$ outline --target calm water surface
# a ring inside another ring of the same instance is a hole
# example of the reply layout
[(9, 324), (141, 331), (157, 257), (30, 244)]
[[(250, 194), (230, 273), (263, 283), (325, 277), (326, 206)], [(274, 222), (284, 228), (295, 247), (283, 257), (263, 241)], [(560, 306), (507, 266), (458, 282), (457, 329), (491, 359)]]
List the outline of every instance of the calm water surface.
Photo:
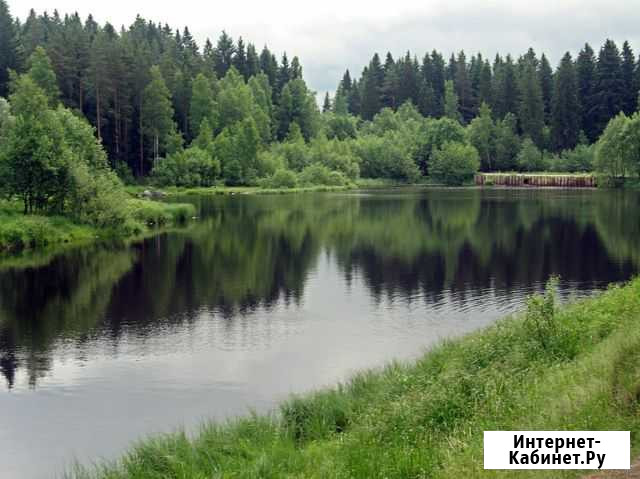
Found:
[(378, 366), (395, 358), (411, 359), (442, 338), (469, 332), (521, 308), (527, 295), (540, 289), (551, 273), (561, 275), (562, 297), (582, 296), (636, 274), (640, 265), (640, 194), (586, 190), (474, 190), (402, 189), (385, 191), (272, 196), (192, 197), (201, 218), (185, 231), (164, 234), (134, 245), (90, 246), (51, 256), (9, 258), (0, 262), (0, 476), (10, 478), (47, 478), (62, 472), (74, 459), (83, 462), (116, 457), (133, 441), (148, 434), (183, 427), (193, 431), (203, 418), (222, 418), (247, 412), (249, 408), (266, 411), (289, 394), (336, 383), (360, 368)]

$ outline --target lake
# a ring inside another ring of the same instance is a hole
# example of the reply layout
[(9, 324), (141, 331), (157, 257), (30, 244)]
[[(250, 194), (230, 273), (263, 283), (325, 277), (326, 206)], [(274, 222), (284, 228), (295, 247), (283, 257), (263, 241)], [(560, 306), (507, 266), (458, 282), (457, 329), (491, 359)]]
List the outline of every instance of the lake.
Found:
[(76, 459), (83, 463), (117, 457), (138, 437), (183, 427), (195, 432), (200, 421), (209, 418), (221, 419), (254, 410), (267, 411), (290, 394), (337, 383), (361, 368), (379, 367), (394, 359), (411, 360), (442, 339), (475, 330), (522, 308), (527, 296), (541, 290), (550, 275), (560, 275), (561, 299), (587, 295), (637, 274), (640, 264), (640, 193), (625, 191), (538, 189), (401, 189), (291, 195), (244, 195), (177, 198), (197, 204), (199, 219), (183, 230), (165, 233), (134, 244), (101, 244), (68, 249), (59, 254), (6, 258), (0, 262), (0, 455), (2, 478), (46, 478), (59, 474)]

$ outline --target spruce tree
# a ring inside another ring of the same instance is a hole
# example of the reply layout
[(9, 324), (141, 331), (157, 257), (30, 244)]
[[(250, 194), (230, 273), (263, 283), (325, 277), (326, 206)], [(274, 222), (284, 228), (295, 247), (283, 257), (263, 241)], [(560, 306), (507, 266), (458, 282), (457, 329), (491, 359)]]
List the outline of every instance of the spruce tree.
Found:
[(362, 80), (362, 87), (360, 91), (360, 108), (362, 117), (367, 120), (371, 120), (381, 110), (381, 91), (384, 79), (384, 73), (377, 52), (373, 57), (367, 68), (363, 71)]
[(224, 30), (218, 39), (216, 47), (214, 51), (214, 67), (218, 78), (222, 78), (233, 64), (233, 57), (236, 50), (233, 40)]
[(616, 116), (619, 112), (623, 110), (625, 102), (625, 84), (622, 76), (621, 65), (621, 60), (618, 48), (613, 40), (608, 39), (599, 52), (595, 75), (595, 82), (593, 96), (593, 109), (596, 133), (598, 134), (603, 131), (610, 119)]
[(549, 123), (551, 119), (552, 107), (552, 99), (554, 90), (553, 71), (544, 52), (541, 56), (538, 66), (538, 74), (541, 87), (544, 106), (545, 118), (545, 122)]
[(587, 42), (578, 55), (576, 63), (577, 87), (578, 99), (580, 110), (581, 127), (589, 141), (594, 141), (597, 137), (595, 115), (596, 111), (594, 107), (594, 95), (595, 79), (596, 63), (594, 51)]
[(453, 120), (457, 121), (461, 121), (461, 115), (459, 109), (458, 97), (455, 91), (455, 88), (452, 80), (447, 80), (445, 83), (444, 110), (444, 116)]
[(434, 99), (433, 102), (433, 115), (437, 118), (444, 116), (445, 112), (444, 104), (445, 96), (445, 65), (444, 58), (434, 49), (431, 54), (431, 79), (430, 83), (433, 90)]
[(327, 91), (325, 94), (322, 110), (323, 114), (324, 113), (331, 111), (331, 103), (330, 99), (329, 94)]
[(239, 36), (236, 46), (232, 61), (232, 64), (244, 78), (246, 80), (248, 79), (247, 58), (244, 42), (241, 36), (240, 38)]
[(391, 53), (387, 52), (383, 68), (384, 74), (384, 78), (380, 93), (381, 97), (381, 107), (386, 107), (394, 109), (398, 106), (397, 96), (399, 85), (398, 87), (399, 81), (398, 74), (396, 70), (396, 64)]
[(290, 73), (291, 79), (300, 79), (303, 77), (302, 68), (298, 57), (294, 56), (292, 60), (291, 65)]
[(9, 70), (19, 70), (21, 66), (20, 52), (16, 28), (5, 0), (0, 0), (0, 96), (6, 97), (8, 92)]
[(528, 60), (522, 70), (520, 82), (520, 88), (521, 96), (518, 114), (519, 122), (523, 135), (530, 137), (536, 145), (542, 146), (543, 142), (544, 116), (544, 106), (541, 87), (534, 62)]
[(251, 77), (260, 74), (260, 61), (255, 47), (251, 42), (247, 46), (247, 50), (246, 57), (247, 55), (246, 67), (247, 77)]
[(555, 75), (554, 85), (553, 106), (551, 128), (552, 142), (555, 149), (559, 151), (567, 149), (572, 149), (577, 145), (580, 129), (580, 121), (578, 103), (577, 87), (575, 69), (573, 61), (569, 52), (567, 52), (562, 59)]
[(455, 63), (454, 76), (454, 84), (458, 98), (459, 108), (463, 122), (467, 123), (472, 119), (475, 114), (475, 108), (468, 68), (464, 51), (460, 51)]
[(494, 64), (494, 88), (493, 93), (494, 107), (493, 109), (498, 118), (502, 118), (508, 113), (517, 113), (519, 109), (519, 87), (516, 75), (515, 66), (510, 55), (507, 55), (503, 61), (498, 55)]
[(631, 115), (636, 109), (638, 92), (635, 88), (635, 56), (627, 40), (623, 43), (622, 54), (621, 73), (624, 84), (624, 89), (623, 110), (627, 115)]

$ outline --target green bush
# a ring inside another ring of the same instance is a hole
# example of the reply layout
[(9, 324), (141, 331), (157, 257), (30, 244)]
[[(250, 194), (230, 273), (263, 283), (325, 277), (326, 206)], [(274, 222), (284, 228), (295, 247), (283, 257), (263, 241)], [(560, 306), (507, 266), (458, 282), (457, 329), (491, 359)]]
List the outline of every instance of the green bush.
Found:
[(283, 169), (279, 169), (270, 177), (263, 181), (263, 186), (270, 188), (274, 188), (278, 189), (283, 188), (295, 188), (297, 184), (297, 177), (294, 171)]
[(526, 311), (524, 317), (524, 325), (531, 339), (541, 351), (540, 355), (545, 354), (560, 358), (572, 358), (576, 353), (578, 346), (575, 341), (575, 336), (569, 324), (561, 323), (558, 318), (558, 308), (556, 296), (559, 280), (557, 276), (552, 276), (546, 284), (544, 294), (540, 295), (536, 294), (528, 298)]
[(330, 113), (325, 113), (323, 117), (325, 125), (325, 132), (328, 139), (334, 139), (343, 140), (351, 138), (356, 138), (357, 132), (356, 124), (357, 122), (356, 118), (350, 115), (346, 115)]
[(0, 214), (0, 250), (19, 250), (45, 246), (58, 243), (62, 243), (91, 238), (93, 234), (92, 230), (85, 226), (74, 224), (69, 220), (62, 217), (27, 215), (14, 215), (8, 216)]
[(355, 155), (359, 160), (361, 175), (366, 178), (389, 178), (397, 181), (414, 182), (420, 177), (420, 170), (412, 158), (411, 153), (402, 140), (393, 134), (389, 133), (383, 136), (366, 135), (351, 143)]
[(220, 163), (209, 152), (194, 146), (187, 149), (168, 156), (167, 158), (159, 160), (158, 164), (154, 167), (151, 173), (153, 181), (160, 186), (207, 187), (214, 185), (220, 174)]
[(559, 155), (554, 155), (549, 162), (549, 170), (557, 172), (567, 172), (571, 173), (580, 172), (588, 172), (593, 170), (595, 152), (593, 147), (580, 144), (575, 147), (575, 149), (562, 151)]
[(531, 139), (527, 137), (522, 143), (522, 147), (518, 156), (517, 162), (521, 171), (526, 171), (530, 172), (543, 171), (547, 170), (547, 163), (541, 151), (537, 147)]
[(163, 203), (155, 201), (136, 199), (128, 199), (127, 204), (128, 210), (133, 218), (143, 224), (154, 226), (160, 226), (183, 222), (190, 218), (195, 216), (196, 212), (195, 208), (192, 204), (172, 203)]
[(306, 167), (298, 176), (301, 186), (313, 186), (317, 185), (330, 186), (343, 186), (349, 183), (349, 181), (343, 173), (338, 171), (332, 170), (323, 165), (317, 163)]
[(81, 222), (102, 228), (122, 229), (130, 218), (126, 205), (128, 196), (124, 190), (120, 181), (115, 173), (107, 169), (91, 170), (88, 165), (81, 163), (73, 166), (72, 173), (74, 186), (70, 195), (70, 213), (72, 217)]
[(440, 148), (435, 151), (429, 167), (429, 173), (432, 178), (445, 184), (450, 186), (461, 185), (468, 181), (470, 181), (478, 170), (480, 165), (479, 155), (475, 147), (457, 142), (447, 142)]

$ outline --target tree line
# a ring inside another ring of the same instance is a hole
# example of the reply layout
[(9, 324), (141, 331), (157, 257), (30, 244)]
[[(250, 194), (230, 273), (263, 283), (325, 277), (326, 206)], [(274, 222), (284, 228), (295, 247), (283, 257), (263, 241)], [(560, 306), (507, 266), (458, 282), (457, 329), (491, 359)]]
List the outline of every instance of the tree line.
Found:
[(554, 71), (544, 53), (540, 56), (531, 48), (518, 58), (497, 54), (492, 62), (479, 53), (468, 60), (464, 50), (446, 60), (442, 54), (435, 50), (424, 55), (421, 62), (409, 52), (395, 60), (388, 52), (383, 63), (379, 55), (375, 54), (358, 79), (352, 78), (348, 69), (339, 84), (333, 101), (325, 97), (324, 110), (345, 111), (369, 121), (385, 107), (395, 109), (410, 100), (424, 116), (437, 118), (447, 116), (468, 124), (482, 112), (482, 105), (486, 104), (491, 109), (494, 120), (502, 120), (509, 114), (514, 115), (518, 133), (531, 139), (538, 148), (557, 152), (575, 147), (580, 142), (582, 134), (590, 142), (597, 140), (609, 121), (621, 111), (628, 115), (637, 110), (640, 85), (640, 60), (637, 61), (629, 42), (624, 41), (621, 51), (613, 40), (607, 39), (597, 53), (586, 43), (575, 59), (567, 51)]
[[(283, 54), (279, 62), (266, 45), (259, 55), (255, 46), (222, 32), (215, 45), (207, 39), (202, 52), (186, 27), (181, 32), (137, 17), (131, 27), (117, 31), (108, 23), (99, 26), (90, 15), (84, 22), (76, 15), (37, 15), (32, 11), (24, 23), (12, 18), (4, 0), (0, 1), (0, 93), (11, 101), (0, 105), (0, 138), (14, 138), (0, 146), (0, 159), (7, 177), (47, 170), (48, 155), (40, 156), (39, 146), (60, 141), (49, 117), (19, 102), (29, 93), (45, 99), (53, 119), (61, 108), (90, 123), (112, 169), (125, 181), (148, 179), (161, 186), (259, 185), (273, 188), (318, 185), (335, 186), (348, 185), (361, 178), (380, 178), (400, 182), (416, 182), (425, 175), (452, 185), (468, 182), (476, 171), (590, 171), (594, 168), (611, 178), (623, 179), (640, 171), (637, 152), (640, 147), (637, 88), (639, 67), (627, 41), (620, 52), (614, 42), (607, 39), (598, 55), (586, 44), (575, 62), (567, 52), (554, 72), (544, 54), (539, 57), (532, 49), (516, 60), (498, 55), (492, 65), (478, 53), (468, 63), (464, 52), (451, 56), (447, 65), (438, 51), (425, 55), (421, 64), (409, 53), (396, 61), (389, 53), (383, 66), (377, 53), (356, 81), (346, 71), (333, 99), (326, 95), (321, 114), (314, 93), (305, 85), (299, 60)], [(55, 194), (26, 192), (14, 181), (13, 195), (35, 195), (27, 210), (64, 210), (66, 197), (53, 206)], [(17, 120), (48, 125), (30, 146), (21, 143)], [(62, 143), (75, 145), (74, 130), (66, 129)], [(598, 146), (591, 145), (603, 134)], [(60, 160), (64, 172), (68, 164)], [(21, 170), (23, 160), (29, 169)]]
[[(224, 129), (227, 112), (219, 111), (216, 119), (202, 111), (208, 108), (201, 102), (214, 101), (202, 96), (217, 94), (218, 82), (233, 68), (245, 82), (254, 77), (254, 89), (264, 87), (257, 99), (269, 117), (267, 126), (259, 124), (267, 141), (284, 137), (288, 130), (287, 114), (306, 101), (306, 97), (301, 100), (295, 95), (307, 95), (306, 86), (289, 82), (302, 78), (302, 68), (297, 57), (289, 60), (286, 53), (278, 60), (266, 45), (260, 52), (254, 45), (239, 38), (235, 41), (223, 31), (215, 45), (208, 38), (201, 50), (187, 27), (181, 31), (137, 17), (130, 27), (118, 30), (110, 24), (99, 25), (90, 14), (84, 21), (77, 13), (61, 17), (58, 12), (37, 14), (32, 10), (23, 22), (11, 16), (5, 0), (0, 0), (0, 96), (7, 97), (9, 93), (9, 70), (21, 73), (30, 69), (29, 59), (41, 46), (49, 59), (56, 79), (54, 96), (66, 107), (84, 115), (94, 127), (113, 165), (125, 162), (138, 176), (148, 173), (157, 159), (171, 149), (171, 142), (190, 143), (198, 134), (201, 117), (208, 115), (210, 126), (216, 134)], [(248, 100), (240, 94), (239, 102)]]

